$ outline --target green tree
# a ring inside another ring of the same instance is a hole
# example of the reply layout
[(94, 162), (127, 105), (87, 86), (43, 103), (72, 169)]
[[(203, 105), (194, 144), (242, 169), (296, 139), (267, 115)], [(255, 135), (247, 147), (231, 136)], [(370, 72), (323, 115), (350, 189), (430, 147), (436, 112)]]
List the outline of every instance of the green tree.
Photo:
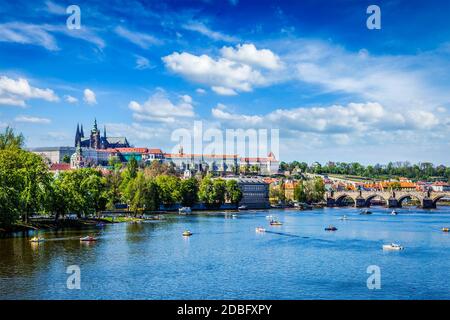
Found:
[(160, 194), (162, 203), (167, 206), (171, 206), (181, 201), (180, 183), (180, 179), (174, 176), (164, 175), (159, 175), (155, 180), (158, 185), (161, 192)]
[(199, 199), (208, 207), (213, 208), (217, 208), (225, 202), (226, 188), (226, 184), (224, 180), (219, 178), (213, 180), (210, 174), (207, 174), (202, 180), (200, 184), (199, 191)]
[(4, 132), (0, 134), (0, 150), (11, 149), (20, 149), (23, 147), (24, 143), (24, 136), (21, 134), (16, 134), (12, 128), (8, 126), (9, 127), (6, 127)]
[(303, 202), (303, 203), (307, 201), (307, 197), (305, 187), (303, 181), (299, 181), (294, 190), (294, 199), (299, 202)]
[(197, 179), (193, 177), (191, 177), (191, 178), (183, 180), (182, 180), (180, 184), (181, 202), (183, 206), (188, 206), (190, 207), (194, 205), (198, 200), (198, 190), (199, 188)]
[(65, 155), (62, 160), (63, 163), (65, 163), (69, 164), (70, 163), (70, 159), (69, 155)]
[(226, 198), (233, 204), (238, 204), (242, 199), (243, 195), (241, 189), (240, 189), (237, 181), (235, 180), (228, 180), (226, 183)]

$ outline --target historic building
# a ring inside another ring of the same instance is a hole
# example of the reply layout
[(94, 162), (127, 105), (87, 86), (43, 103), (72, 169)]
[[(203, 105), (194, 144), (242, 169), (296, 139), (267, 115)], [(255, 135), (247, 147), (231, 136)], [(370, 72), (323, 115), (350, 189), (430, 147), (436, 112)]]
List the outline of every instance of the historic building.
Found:
[(129, 143), (125, 137), (108, 137), (106, 133), (106, 127), (104, 127), (103, 135), (98, 128), (96, 118), (94, 124), (89, 137), (85, 137), (84, 133), (83, 126), (77, 125), (74, 144), (76, 148), (78, 144), (84, 148), (101, 149), (122, 148), (128, 148), (130, 147)]

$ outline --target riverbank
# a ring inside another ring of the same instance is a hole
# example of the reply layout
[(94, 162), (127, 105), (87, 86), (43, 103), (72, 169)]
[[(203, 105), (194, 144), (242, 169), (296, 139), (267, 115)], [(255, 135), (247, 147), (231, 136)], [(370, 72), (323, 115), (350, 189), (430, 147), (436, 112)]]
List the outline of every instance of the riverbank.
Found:
[(0, 237), (6, 237), (12, 233), (23, 232), (27, 232), (41, 230), (49, 230), (72, 229), (86, 229), (94, 227), (99, 223), (116, 223), (107, 219), (102, 218), (94, 219), (91, 218), (87, 219), (63, 219), (56, 221), (50, 218), (44, 218), (39, 220), (31, 221), (27, 223), (20, 222), (7, 227), (0, 228)]

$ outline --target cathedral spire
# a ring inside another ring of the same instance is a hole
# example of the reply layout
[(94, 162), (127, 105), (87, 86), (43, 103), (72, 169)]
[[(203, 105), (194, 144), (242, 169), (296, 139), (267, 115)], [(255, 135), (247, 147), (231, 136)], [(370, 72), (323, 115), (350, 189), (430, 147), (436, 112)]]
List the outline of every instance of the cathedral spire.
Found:
[(80, 134), (81, 138), (84, 138), (84, 134), (83, 125), (81, 124)]
[(79, 124), (77, 124), (77, 127), (75, 137), (75, 145), (76, 147), (80, 139), (80, 133)]
[(106, 133), (106, 126), (104, 126), (104, 132), (103, 136), (104, 134), (104, 138), (105, 140), (107, 136)]
[(97, 121), (95, 117), (94, 122), (94, 124), (93, 131), (96, 132), (98, 131)]

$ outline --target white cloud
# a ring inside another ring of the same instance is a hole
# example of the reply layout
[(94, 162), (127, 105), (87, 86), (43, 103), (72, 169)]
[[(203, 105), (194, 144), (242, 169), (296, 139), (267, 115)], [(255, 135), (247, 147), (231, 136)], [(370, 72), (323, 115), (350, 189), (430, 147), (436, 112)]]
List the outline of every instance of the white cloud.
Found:
[(220, 32), (214, 31), (209, 28), (204, 24), (200, 22), (192, 22), (185, 24), (181, 27), (187, 30), (197, 32), (213, 40), (217, 41), (234, 42), (238, 41), (237, 37), (230, 36)]
[(60, 49), (57, 44), (57, 42), (52, 33), (59, 33), (69, 37), (80, 39), (94, 44), (101, 49), (105, 46), (103, 39), (96, 35), (94, 31), (85, 26), (78, 30), (68, 30), (65, 24), (57, 25), (42, 24), (44, 25), (29, 24), (20, 22), (10, 22), (8, 23), (0, 24), (0, 42), (10, 42), (24, 44), (41, 46), (50, 51), (55, 51)]
[(78, 99), (70, 95), (65, 95), (64, 98), (65, 101), (72, 104), (75, 103), (79, 102), (78, 101)]
[(84, 91), (84, 96), (83, 98), (86, 103), (90, 105), (97, 104), (96, 96), (94, 92), (90, 89), (86, 88)]
[(206, 92), (207, 91), (202, 88), (197, 88), (196, 91), (196, 93), (201, 94), (205, 94)]
[(60, 15), (66, 15), (66, 8), (52, 1), (48, 0), (49, 1), (45, 1), (46, 7), (46, 11), (53, 14)]
[(218, 86), (213, 86), (211, 89), (216, 93), (220, 95), (231, 96), (237, 95), (237, 92), (234, 90), (229, 88)]
[(215, 60), (207, 55), (196, 56), (186, 52), (180, 53), (176, 52), (162, 58), (162, 59), (168, 69), (189, 79), (196, 82), (216, 87), (215, 91), (225, 92), (227, 88), (228, 93), (232, 91), (242, 91), (247, 92), (252, 90), (254, 86), (260, 86), (266, 83), (266, 81), (259, 71), (253, 69), (248, 65), (222, 58)]
[(26, 106), (26, 100), (33, 99), (42, 99), (51, 102), (55, 102), (59, 100), (58, 96), (50, 89), (41, 89), (30, 85), (27, 79), (22, 78), (18, 78), (17, 80), (10, 78), (6, 76), (0, 76), (0, 104), (10, 105), (24, 107)]
[(136, 55), (136, 64), (135, 69), (142, 70), (148, 69), (152, 67), (151, 66), (150, 63), (148, 59), (142, 56)]
[(15, 119), (16, 122), (26, 123), (39, 124), (47, 124), (51, 123), (51, 120), (47, 118), (43, 118), (31, 116), (21, 115), (23, 116), (17, 116)]
[(325, 107), (299, 108), (287, 109), (277, 109), (264, 115), (248, 115), (228, 112), (226, 107), (220, 105), (212, 109), (212, 114), (215, 119), (223, 121), (227, 121), (227, 125), (246, 127), (251, 126), (277, 128), (288, 131), (301, 132), (312, 132), (322, 134), (344, 134), (348, 133), (365, 134), (375, 132), (402, 130), (429, 130), (437, 127), (441, 123), (433, 113), (421, 110), (416, 110), (412, 109), (406, 112), (393, 112), (388, 110), (378, 103), (366, 102), (368, 103), (350, 103), (346, 106), (336, 105)]
[(41, 46), (49, 50), (53, 51), (59, 49), (57, 45), (56, 41), (52, 35), (46, 30), (42, 26), (22, 23), (13, 22), (11, 23), (0, 24), (0, 41), (7, 42), (11, 42), (25, 44), (32, 44)]
[(254, 44), (244, 44), (242, 45), (237, 45), (236, 48), (226, 46), (221, 49), (221, 53), (223, 57), (227, 59), (244, 63), (254, 66), (268, 69), (273, 70), (281, 68), (281, 61), (279, 57), (270, 50), (264, 49), (258, 50)]
[(181, 96), (179, 103), (174, 103), (170, 101), (165, 92), (161, 90), (152, 95), (148, 100), (141, 104), (135, 101), (131, 101), (129, 104), (129, 108), (134, 112), (133, 117), (138, 121), (151, 121), (171, 123), (175, 122), (175, 119), (179, 117), (186, 118), (193, 117), (195, 116), (192, 103), (192, 98), (187, 95)]
[(131, 31), (121, 26), (117, 26), (114, 30), (116, 34), (125, 39), (135, 44), (144, 49), (146, 49), (153, 45), (158, 45), (162, 43), (162, 41), (149, 34), (142, 33)]

